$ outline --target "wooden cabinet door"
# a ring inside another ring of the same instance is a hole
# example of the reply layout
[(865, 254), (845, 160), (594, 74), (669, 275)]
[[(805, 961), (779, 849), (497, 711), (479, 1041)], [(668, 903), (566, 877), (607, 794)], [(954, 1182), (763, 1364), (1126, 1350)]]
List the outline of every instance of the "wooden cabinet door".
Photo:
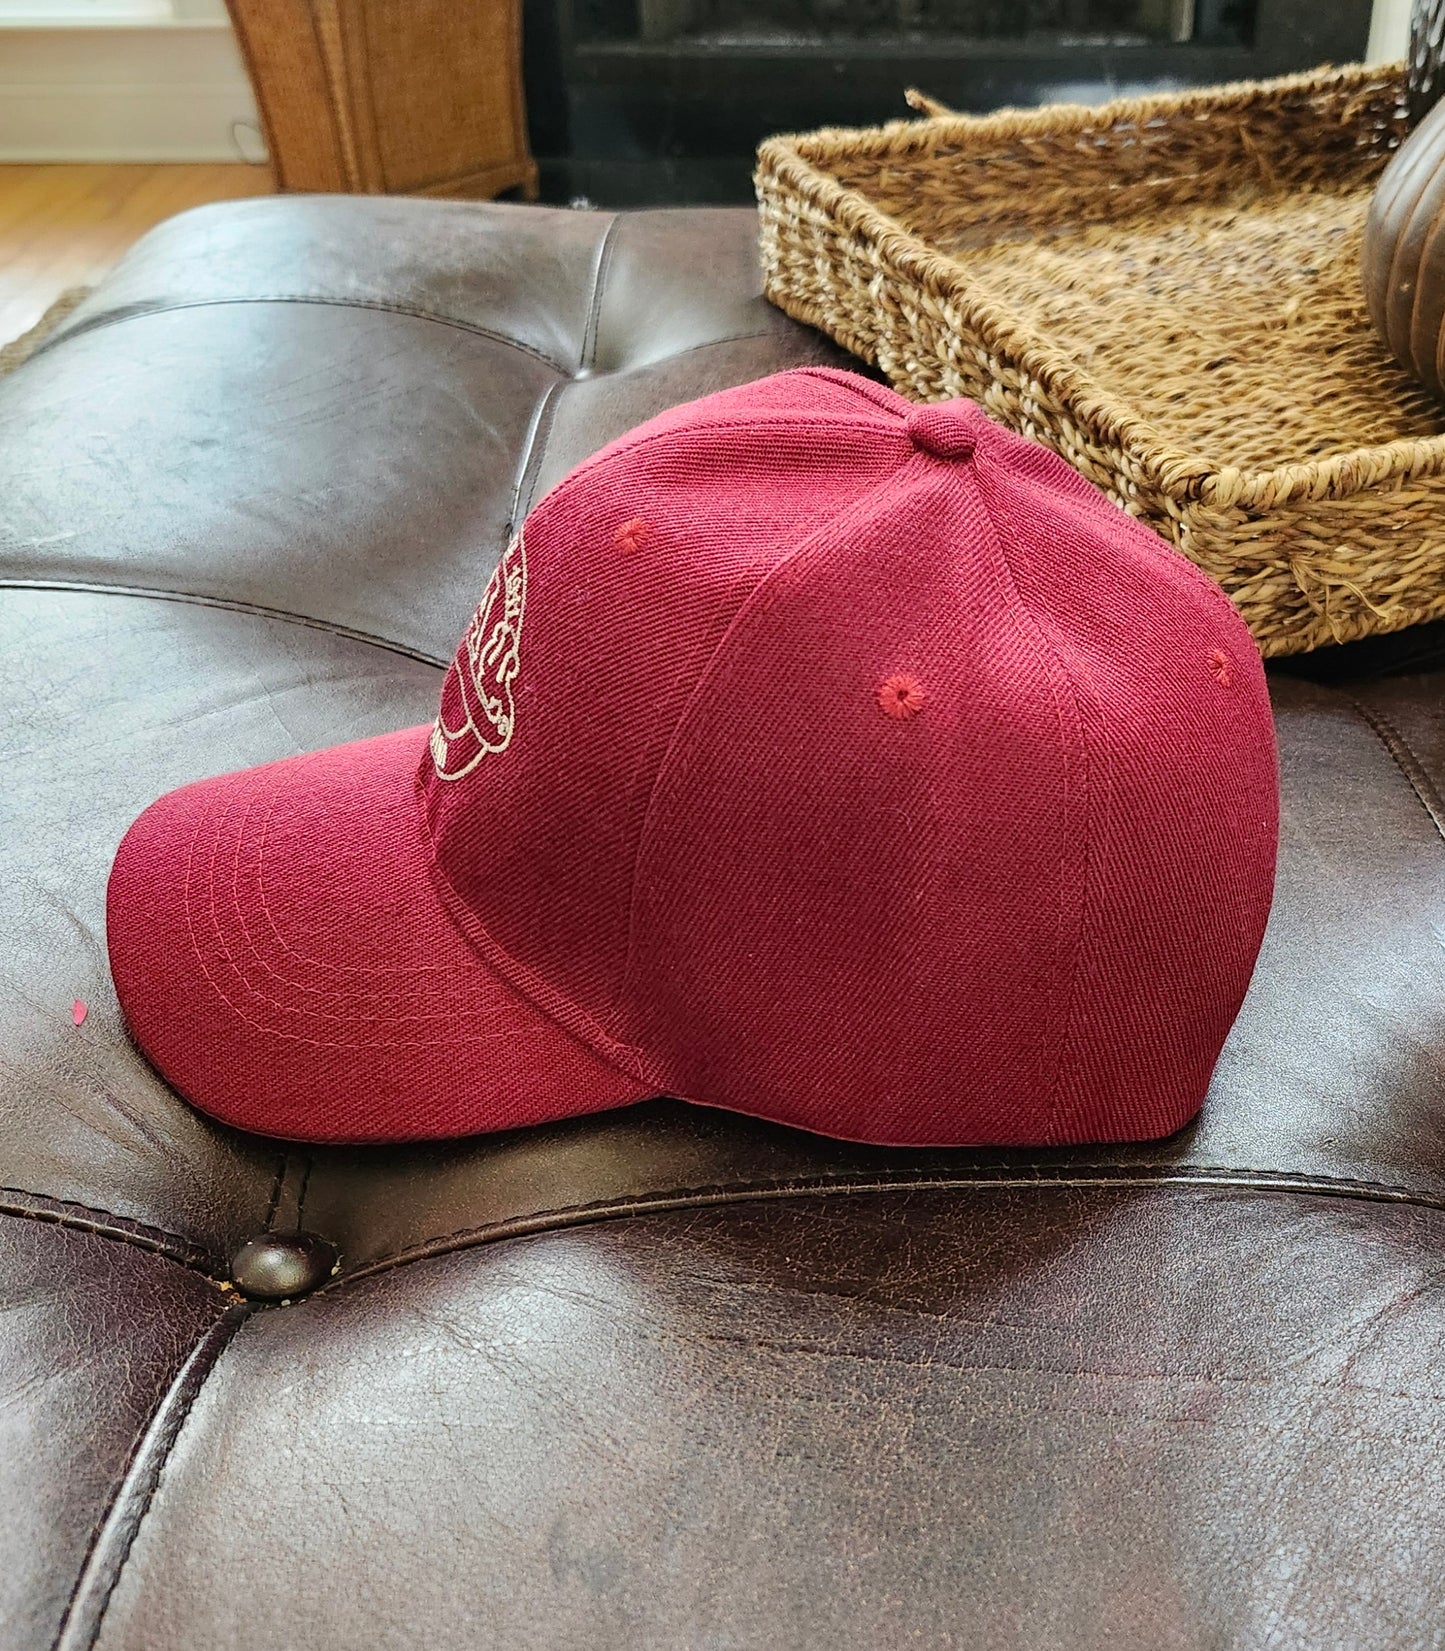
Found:
[(278, 185), (281, 189), (490, 197), (510, 187), (535, 197), (536, 169), (527, 144), (521, 73), (521, 0), (227, 0), (263, 119)]

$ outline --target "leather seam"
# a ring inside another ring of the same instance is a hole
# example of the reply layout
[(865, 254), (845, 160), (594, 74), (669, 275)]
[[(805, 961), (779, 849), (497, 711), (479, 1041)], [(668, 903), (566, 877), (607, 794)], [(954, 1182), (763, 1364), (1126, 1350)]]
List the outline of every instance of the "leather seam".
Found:
[[(166, 1398), (175, 1385), (174, 1378), (170, 1387), (161, 1396), (143, 1426), (138, 1428), (124, 1462), (108, 1490), (100, 1512), (94, 1521), (53, 1644), (59, 1650), (75, 1616), (84, 1580), (100, 1542), (108, 1520), (143, 1449), (145, 1440), (165, 1404)], [(93, 1646), (98, 1636), (105, 1610), (108, 1606), (113, 1584), (106, 1596), (100, 1617), (86, 1638), (86, 1645)]]
[[(540, 394), (515, 468), (507, 528), (509, 540), (519, 529), (537, 501), (537, 483), (552, 435), (564, 390), (580, 381), (575, 377), (562, 377), (547, 386)], [(702, 341), (668, 353), (663, 359), (669, 363), (680, 361), (694, 353), (772, 336), (767, 330), (755, 330)], [(607, 376), (624, 376), (636, 368), (624, 366), (612, 370)], [(594, 452), (581, 462), (586, 463), (597, 456)]]
[(302, 614), (240, 601), (181, 591), (61, 580), (30, 580), (0, 577), (0, 589), (38, 590), (122, 597), (196, 605), (310, 628), (384, 650), (440, 670), (445, 670), (450, 661), (380, 636)]
[(290, 304), (379, 312), (419, 319), (483, 338), (521, 353), (568, 379), (574, 376), (575, 370), (540, 349), (490, 328), (416, 306), (389, 303), (385, 301), (298, 294), (272, 293), (154, 304), (117, 313), (98, 316), (56, 333), (29, 357), (33, 360), (65, 341), (144, 317), (204, 308), (250, 305)]
[(579, 361), (579, 370), (590, 371), (595, 360), (600, 332), (600, 312), (618, 231), (622, 221), (621, 215), (614, 212), (602, 236), (594, 269)]
[(973, 1186), (995, 1190), (1088, 1188), (1094, 1190), (1125, 1190), (1136, 1188), (1235, 1186), (1244, 1190), (1290, 1192), (1304, 1196), (1353, 1197), (1362, 1201), (1410, 1205), (1445, 1212), (1445, 1192), (1434, 1194), (1391, 1184), (1314, 1174), (1306, 1175), (1225, 1165), (1183, 1165), (1171, 1170), (1139, 1169), (1132, 1165), (1103, 1163), (1061, 1173), (1014, 1174), (982, 1168), (973, 1172), (879, 1175), (769, 1183), (751, 1182), (705, 1185), (560, 1206), (444, 1234), (363, 1262), (314, 1293), (321, 1295), (418, 1261), (500, 1240), (606, 1220), (728, 1204), (856, 1194), (963, 1189)]
[[(156, 1254), (218, 1283), (222, 1282), (213, 1270), (213, 1261), (201, 1246), (169, 1230), (139, 1223), (108, 1210), (16, 1187), (0, 1187), (0, 1217), (29, 1220), (86, 1233)], [(13, 1203), (15, 1198), (34, 1199), (34, 1204)]]
[[(720, 348), (743, 342), (776, 337), (775, 331), (768, 329), (756, 329), (748, 332), (738, 332), (701, 340), (684, 348), (669, 351), (662, 356), (633, 361), (629, 364), (608, 369), (595, 377), (624, 377), (633, 372), (641, 371), (664, 362), (672, 363), (704, 350)], [(659, 412), (670, 412), (674, 408), (664, 408)], [(775, 369), (778, 370), (807, 370), (801, 369)]]
[[(140, 1429), (95, 1526), (72, 1587), (54, 1644), (55, 1651), (92, 1651), (100, 1635), (112, 1599), (171, 1458), (175, 1444), (207, 1380), (237, 1332), (257, 1310), (249, 1304), (230, 1305), (202, 1333)], [(93, 1620), (87, 1625), (78, 1615), (87, 1601), (91, 1576), (114, 1519), (130, 1528), (120, 1536), (120, 1547), (93, 1608)], [(156, 1460), (143, 1501), (132, 1517), (119, 1506), (152, 1441), (156, 1447)]]
[(560, 380), (546, 387), (538, 399), (515, 473), (507, 529), (508, 540), (514, 537), (522, 525), (523, 519), (530, 513), (534, 500), (536, 481), (551, 433), (555, 405), (561, 386)]
[(1394, 762), (1441, 837), (1445, 840), (1445, 804), (1423, 764), (1406, 738), (1388, 719), (1352, 695), (1344, 694), (1344, 698), (1379, 741)]
[(278, 1154), (277, 1169), (274, 1177), (263, 1226), (265, 1231), (270, 1232), (274, 1230), (274, 1223), (277, 1215), (289, 1161), (289, 1152), (284, 1150)]
[(306, 1202), (316, 1161), (315, 1155), (307, 1155), (299, 1189), (295, 1222), (297, 1232), (305, 1231), (304, 1216)]

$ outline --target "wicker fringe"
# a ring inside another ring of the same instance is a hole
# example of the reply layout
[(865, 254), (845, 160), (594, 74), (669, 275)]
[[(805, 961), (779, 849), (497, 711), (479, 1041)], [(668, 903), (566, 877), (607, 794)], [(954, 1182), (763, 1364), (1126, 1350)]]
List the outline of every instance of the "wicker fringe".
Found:
[(12, 371), (30, 357), (90, 294), (95, 289), (90, 286), (78, 286), (64, 290), (29, 330), (0, 347), (0, 378)]
[(1241, 610), (1266, 655), (1287, 654), (1445, 615), (1445, 411), (1395, 364), (1369, 325), (1359, 278), (1360, 237), (1373, 183), (1405, 130), (1401, 69), (1356, 67), (1088, 108), (1064, 106), (975, 117), (941, 114), (867, 131), (826, 130), (763, 144), (757, 175), (765, 288), (774, 302), (879, 366), (901, 392), (921, 402), (967, 394), (1005, 424), (1057, 451), (1127, 510), (1156, 528), (1221, 584)]

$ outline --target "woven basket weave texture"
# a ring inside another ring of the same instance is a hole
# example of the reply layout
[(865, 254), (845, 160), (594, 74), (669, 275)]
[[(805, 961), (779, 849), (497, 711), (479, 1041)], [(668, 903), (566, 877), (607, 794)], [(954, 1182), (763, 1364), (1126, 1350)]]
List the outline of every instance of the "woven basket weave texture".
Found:
[(1126, 509), (1151, 524), (1223, 585), (1270, 656), (1445, 616), (1445, 410), (1396, 365), (1368, 322), (1360, 279), (1361, 232), (1375, 180), (1406, 129), (1403, 69), (1348, 68), (1116, 104), (933, 118), (864, 131), (831, 130), (771, 140), (760, 149), (757, 178), (765, 286), (774, 301), (879, 366), (897, 388), (917, 401), (970, 395), (1000, 421), (1059, 452)]

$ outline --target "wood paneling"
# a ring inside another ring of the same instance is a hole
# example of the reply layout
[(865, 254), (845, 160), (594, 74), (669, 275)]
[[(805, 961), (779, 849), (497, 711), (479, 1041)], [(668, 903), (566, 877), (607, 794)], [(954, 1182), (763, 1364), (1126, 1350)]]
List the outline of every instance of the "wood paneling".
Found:
[(460, 6), (453, 0), (227, 0), (248, 66), (279, 183), (287, 189), (491, 197), (509, 188), (535, 199), (538, 171), (528, 148), (521, 70), (521, 0), (489, 0), (488, 4)]

